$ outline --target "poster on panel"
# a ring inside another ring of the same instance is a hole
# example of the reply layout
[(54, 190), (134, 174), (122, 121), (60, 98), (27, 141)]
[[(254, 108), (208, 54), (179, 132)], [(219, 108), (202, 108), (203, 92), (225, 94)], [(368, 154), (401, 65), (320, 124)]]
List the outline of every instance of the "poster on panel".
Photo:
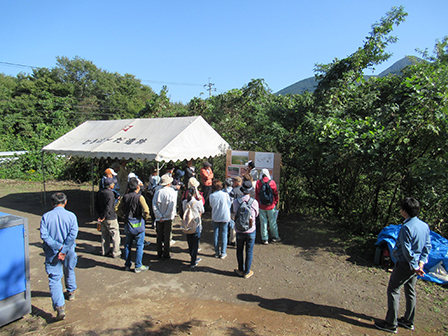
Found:
[(246, 151), (238, 151), (228, 150), (226, 160), (226, 177), (232, 178), (236, 176), (241, 176), (248, 172), (248, 167), (245, 165), (251, 160), (255, 165), (255, 169), (258, 173), (259, 177), (262, 169), (267, 169), (272, 179), (279, 184), (280, 178), (281, 154), (277, 153)]

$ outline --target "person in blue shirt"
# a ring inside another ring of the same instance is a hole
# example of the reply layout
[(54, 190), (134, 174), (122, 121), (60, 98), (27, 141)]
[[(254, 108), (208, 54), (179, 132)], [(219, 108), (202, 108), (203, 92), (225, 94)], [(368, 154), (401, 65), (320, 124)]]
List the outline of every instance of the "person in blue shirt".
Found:
[[(416, 292), (415, 287), (417, 280), (417, 276), (424, 276), (423, 268), (428, 259), (429, 253), (431, 249), (430, 232), (428, 224), (424, 222), (417, 217), (420, 210), (420, 204), (416, 199), (408, 197), (401, 201), (400, 208), (401, 214), (405, 219), (403, 226), (400, 230), (396, 244), (392, 253), (395, 260), (395, 265), (388, 284), (387, 293), (388, 308), (385, 321), (378, 321), (374, 323), (378, 329), (390, 332), (397, 333), (397, 325), (410, 330), (414, 330), (414, 324), (416, 301)], [(398, 318), (398, 313), (401, 287), (404, 287), (406, 303), (406, 310), (403, 317)]]
[(104, 175), (101, 179), (99, 183), (99, 190), (101, 190), (107, 188), (109, 188), (105, 186), (105, 181), (108, 177), (112, 179), (114, 183), (114, 187), (112, 190), (114, 194), (115, 198), (115, 204), (117, 204), (118, 200), (121, 196), (119, 192), (120, 188), (119, 181), (118, 183), (117, 173), (111, 168), (107, 168), (104, 173)]
[(51, 197), (51, 201), (54, 208), (42, 216), (40, 227), (40, 234), (43, 241), (43, 248), (45, 255), (45, 266), (49, 281), (49, 285), (53, 307), (57, 312), (56, 320), (62, 320), (66, 317), (65, 310), (65, 301), (61, 279), (65, 275), (65, 286), (67, 291), (66, 296), (69, 301), (74, 300), (74, 291), (77, 289), (75, 271), (75, 267), (77, 263), (77, 256), (75, 252), (75, 242), (78, 232), (78, 222), (75, 214), (65, 209), (67, 202), (67, 198), (65, 194), (61, 192), (56, 192)]
[[(227, 256), (226, 250), (227, 244), (228, 224), (231, 219), (230, 214), (230, 209), (231, 203), (229, 194), (223, 191), (223, 186), (221, 181), (215, 180), (212, 185), (212, 189), (213, 193), (209, 197), (209, 201), (212, 212), (212, 218), (214, 229), (214, 240), (215, 256), (216, 258), (225, 259)], [(221, 235), (221, 243), (219, 238)]]

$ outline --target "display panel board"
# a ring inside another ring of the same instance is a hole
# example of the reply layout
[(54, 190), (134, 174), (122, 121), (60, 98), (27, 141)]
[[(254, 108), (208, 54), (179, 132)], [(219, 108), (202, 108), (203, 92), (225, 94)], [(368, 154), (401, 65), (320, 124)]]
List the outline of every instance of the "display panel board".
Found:
[(240, 151), (228, 150), (226, 158), (226, 177), (231, 177), (240, 176), (244, 175), (247, 171), (247, 166), (244, 165), (251, 160), (255, 163), (255, 168), (258, 172), (258, 176), (262, 168), (268, 169), (272, 179), (278, 184), (280, 181), (281, 159), (281, 154), (279, 153), (262, 152), (246, 151)]

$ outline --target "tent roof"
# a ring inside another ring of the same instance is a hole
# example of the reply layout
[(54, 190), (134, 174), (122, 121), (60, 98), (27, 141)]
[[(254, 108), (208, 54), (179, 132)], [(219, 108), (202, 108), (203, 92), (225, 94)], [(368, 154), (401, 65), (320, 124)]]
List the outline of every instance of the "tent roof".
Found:
[(193, 117), (154, 118), (146, 119), (132, 119), (101, 121), (87, 121), (43, 148), (42, 151), (69, 155), (100, 158), (104, 157), (132, 159), (143, 159), (161, 161), (171, 161), (195, 159), (225, 154), (227, 149), (231, 149), (229, 145), (200, 115)]

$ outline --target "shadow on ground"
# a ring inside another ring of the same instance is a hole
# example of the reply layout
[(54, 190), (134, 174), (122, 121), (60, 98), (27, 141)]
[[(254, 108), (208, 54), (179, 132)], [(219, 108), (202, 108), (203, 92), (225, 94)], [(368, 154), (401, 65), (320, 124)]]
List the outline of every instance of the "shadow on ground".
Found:
[[(340, 320), (342, 322), (361, 327), (375, 329), (372, 324), (373, 318), (364, 314), (357, 313), (340, 307), (331, 306), (316, 304), (312, 302), (302, 301), (298, 301), (285, 298), (268, 299), (252, 294), (238, 294), (237, 298), (243, 301), (252, 302), (257, 302), (261, 308), (293, 315), (301, 315), (321, 317)], [(361, 320), (369, 321), (369, 323), (362, 322)]]
[[(320, 219), (312, 219), (299, 215), (279, 215), (279, 233), (282, 238), (282, 244), (303, 248), (302, 256), (311, 261), (323, 249), (337, 255), (349, 255), (348, 261), (362, 266), (373, 267), (373, 257), (375, 250), (374, 241), (361, 249), (347, 245), (344, 238), (331, 224)], [(98, 241), (97, 235), (82, 228), (92, 228), (95, 224), (95, 214), (91, 215), (91, 191), (78, 189), (66, 189), (61, 191), (67, 195), (68, 201), (66, 209), (73, 212), (77, 215), (80, 229), (78, 239), (86, 241)], [(43, 192), (33, 192), (13, 193), (0, 198), (0, 206), (5, 208), (40, 216), (51, 209), (50, 195), (55, 191), (47, 191), (45, 195), (47, 200), (45, 208), (43, 202)], [(201, 241), (208, 242), (213, 242), (213, 231), (205, 229)], [(203, 216), (204, 228), (211, 227), (211, 215), (207, 213)], [(99, 254), (97, 249), (85, 245), (81, 247), (85, 253)], [(257, 228), (256, 244), (261, 243), (259, 226)], [(179, 240), (184, 235), (177, 235)], [(120, 235), (124, 235), (122, 228)]]

